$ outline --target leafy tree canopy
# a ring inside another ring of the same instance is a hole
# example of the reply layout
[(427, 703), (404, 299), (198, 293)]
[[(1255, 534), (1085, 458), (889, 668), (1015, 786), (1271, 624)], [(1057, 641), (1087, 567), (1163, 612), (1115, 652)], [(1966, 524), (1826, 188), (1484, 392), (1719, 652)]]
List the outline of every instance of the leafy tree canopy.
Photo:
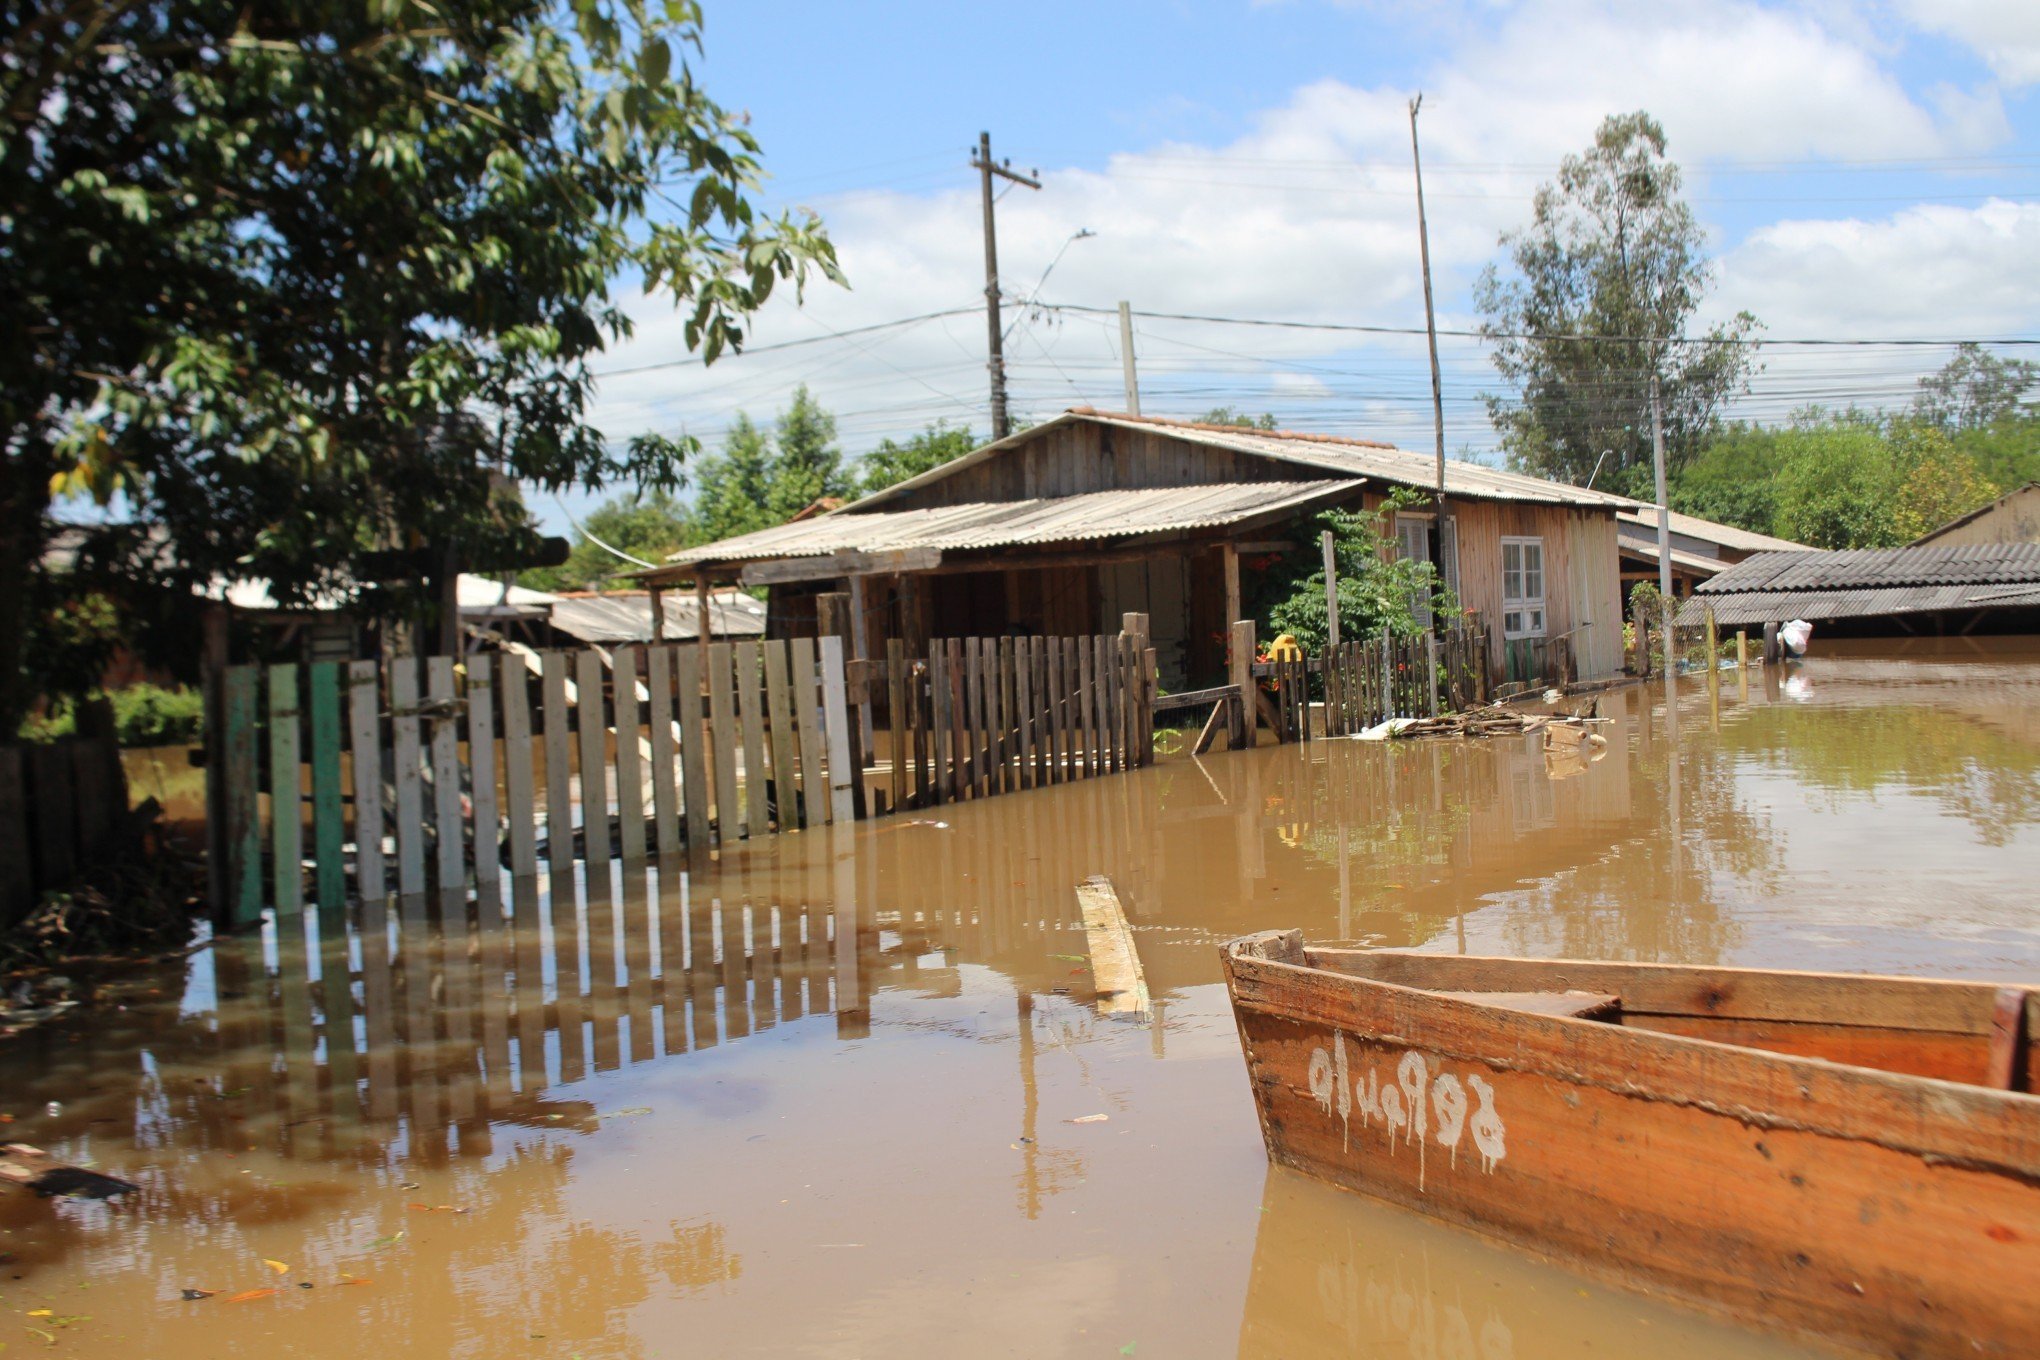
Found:
[[(1420, 492), (1400, 488), (1373, 511), (1327, 510), (1316, 527), (1333, 531), (1342, 640), (1369, 640), (1381, 636), (1416, 637), (1428, 631), (1419, 605), (1426, 601), (1440, 618), (1458, 613), (1458, 602), (1429, 561), (1401, 557), (1394, 533), (1395, 512), (1427, 500)], [(1307, 575), (1289, 577), (1286, 593), (1267, 614), (1274, 634), (1291, 633), (1308, 654), (1317, 654), (1328, 642), (1329, 626), (1322, 555), (1312, 552), (1317, 564)]]
[(596, 507), (582, 519), (567, 561), (560, 566), (527, 570), (519, 576), (520, 583), (528, 588), (551, 591), (601, 590), (620, 574), (639, 569), (618, 553), (654, 565), (695, 538), (690, 509), (669, 492), (650, 491), (617, 496)]
[(2025, 394), (2040, 381), (2040, 362), (1995, 356), (1975, 342), (1963, 342), (1941, 371), (1922, 379), (1914, 404), (1916, 417), (1951, 432), (1983, 430), (2015, 418), (2032, 416), (2034, 411)]
[[(505, 488), (517, 479), (552, 488), (624, 479), (671, 490), (688, 443), (650, 436), (614, 444), (586, 421), (593, 357), (630, 330), (612, 281), (640, 282), (687, 309), (686, 340), (709, 360), (741, 343), (745, 319), (780, 284), (838, 275), (831, 246), (812, 217), (761, 218), (752, 207), (758, 148), (742, 119), (711, 100), (694, 78), (702, 18), (693, 0), (472, 0), (453, 6), (398, 0), (365, 4), (51, 1), (0, 24), (1, 328), (12, 340), (0, 355), (0, 568), (13, 580), (38, 580), (54, 495), (111, 498), (169, 535), (166, 573), (186, 585), (218, 573), (268, 577), (286, 602), (322, 588), (354, 589), (365, 552), (423, 545), (508, 555), (534, 542), (528, 518)], [(0, 592), (0, 722), (15, 718), (29, 698), (20, 645), (32, 590)]]
[(860, 494), (869, 495), (961, 457), (978, 446), (975, 434), (966, 426), (951, 427), (946, 421), (938, 421), (901, 443), (886, 438), (865, 458), (861, 466)]
[(1658, 374), (1668, 457), (1674, 464), (1696, 448), (1728, 399), (1744, 390), (1755, 363), (1756, 318), (1746, 313), (1697, 337), (1686, 338), (1689, 325), (1714, 276), (1701, 227), (1680, 194), (1681, 172), (1667, 157), (1664, 130), (1645, 112), (1605, 118), (1589, 151), (1563, 160), (1556, 181), (1539, 189), (1528, 226), (1503, 236), (1507, 269), (1490, 265), (1476, 283), (1476, 297), (1497, 370), (1515, 395), (1488, 397), (1490, 415), (1514, 466), (1539, 475), (1584, 484), (1606, 452), (1603, 487), (1639, 492), (1648, 488), (1652, 463), (1650, 377)]
[(836, 420), (803, 385), (797, 388), (769, 434), (741, 412), (735, 416), (721, 453), (702, 459), (698, 465), (694, 520), (695, 542), (712, 542), (785, 522), (820, 498), (851, 496), (855, 487), (836, 442)]

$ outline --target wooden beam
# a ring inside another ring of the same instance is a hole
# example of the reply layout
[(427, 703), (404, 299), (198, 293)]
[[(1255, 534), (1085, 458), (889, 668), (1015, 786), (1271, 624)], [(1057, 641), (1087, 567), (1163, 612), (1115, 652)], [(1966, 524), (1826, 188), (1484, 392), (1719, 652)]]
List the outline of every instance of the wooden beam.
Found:
[(1145, 1018), (1150, 1010), (1150, 995), (1124, 910), (1108, 879), (1095, 875), (1079, 884), (1076, 891), (1085, 929), (1100, 1014)]
[(746, 563), (738, 572), (737, 580), (744, 586), (755, 586), (832, 580), (869, 575), (931, 570), (942, 563), (942, 551), (934, 548), (913, 548), (878, 552), (849, 550), (818, 556), (779, 559)]

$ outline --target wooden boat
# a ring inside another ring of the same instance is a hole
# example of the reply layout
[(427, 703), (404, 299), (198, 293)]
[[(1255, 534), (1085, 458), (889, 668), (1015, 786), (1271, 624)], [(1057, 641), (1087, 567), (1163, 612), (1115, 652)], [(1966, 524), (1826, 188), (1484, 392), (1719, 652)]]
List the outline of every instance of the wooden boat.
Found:
[(1272, 1160), (1555, 1258), (1612, 1281), (1663, 1294), (1802, 1338), (1902, 1357), (2040, 1355), (2040, 1065), (2040, 992), (1989, 984), (1715, 968), (1505, 959), (1304, 947), (1298, 931), (1253, 934), (1223, 946), (1224, 965), (1266, 1143)]

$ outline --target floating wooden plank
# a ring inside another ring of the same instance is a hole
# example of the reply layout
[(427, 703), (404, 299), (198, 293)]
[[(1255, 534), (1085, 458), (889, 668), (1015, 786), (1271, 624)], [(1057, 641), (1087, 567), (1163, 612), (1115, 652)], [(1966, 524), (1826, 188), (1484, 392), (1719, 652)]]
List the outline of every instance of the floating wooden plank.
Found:
[[(796, 713), (796, 732), (799, 747), (800, 777), (799, 790), (800, 824), (807, 827), (821, 827), (830, 821), (830, 809), (823, 769), (824, 751), (820, 721), (818, 680), (813, 638), (796, 638), (789, 643), (791, 700)], [(782, 789), (781, 798), (791, 797), (790, 793)]]
[(762, 697), (760, 644), (749, 640), (736, 643), (734, 649), (737, 700), (742, 738), (745, 819), (747, 834), (755, 839), (771, 831), (765, 737), (765, 715)]
[(648, 721), (650, 732), (650, 768), (656, 850), (662, 856), (676, 854), (681, 847), (677, 775), (677, 748), (674, 722), (673, 647), (656, 643), (645, 652), (648, 696)]
[(223, 678), (223, 706), (226, 729), (224, 748), (228, 828), (225, 840), (230, 856), (231, 925), (243, 925), (259, 919), (263, 904), (261, 827), (259, 813), (259, 668), (253, 666), (229, 667)]
[(499, 814), (496, 721), (496, 677), (499, 671), (522, 668), (518, 658), (479, 653), (467, 658), (468, 741), (474, 878), (478, 887), (498, 883), (502, 873), (501, 819)]
[(634, 864), (643, 860), (647, 850), (642, 737), (638, 691), (638, 648), (618, 647), (613, 654), (612, 671), (614, 745), (616, 749), (616, 789), (621, 857), (627, 863)]
[(576, 655), (575, 723), (578, 741), (578, 766), (582, 835), (581, 855), (591, 874), (606, 869), (611, 861), (612, 762), (610, 757), (611, 737), (607, 707), (604, 700), (605, 678), (603, 657), (592, 647)]
[(512, 876), (521, 878), (537, 873), (536, 844), (536, 792), (533, 762), (534, 747), (527, 683), (528, 662), (520, 655), (506, 655), (497, 673), (503, 729), (504, 804)]
[(1151, 1010), (1150, 996), (1135, 944), (1123, 907), (1108, 878), (1094, 875), (1078, 885), (1076, 892), (1091, 961), (1099, 1014), (1146, 1018)]
[(679, 796), (685, 824), (687, 849), (691, 853), (705, 850), (711, 841), (710, 822), (711, 796), (703, 712), (703, 681), (700, 650), (696, 645), (680, 646), (675, 656), (676, 711), (681, 770)]
[(796, 779), (798, 743), (792, 716), (794, 709), (787, 642), (767, 641), (764, 645), (765, 688), (771, 759), (771, 783), (778, 830), (785, 831), (800, 828), (800, 802)]
[(452, 657), (437, 656), (426, 661), (427, 691), (432, 711), (429, 717), (431, 768), (434, 796), (437, 886), (443, 889), (465, 886), (465, 835), (459, 755), (459, 713)]
[(394, 786), (394, 835), (398, 866), (398, 893), (406, 898), (426, 891), (425, 849), (426, 816), (424, 807), (422, 725), (420, 713), (420, 663), (415, 657), (397, 657), (390, 662), (390, 701), (392, 717), (392, 778)]
[(270, 751), (272, 903), (278, 916), (294, 915), (302, 911), (303, 849), (302, 775), (300, 760), (300, 713), (297, 665), (289, 664), (269, 667), (267, 721)]
[(854, 819), (853, 783), (861, 776), (851, 760), (847, 690), (845, 677), (843, 640), (835, 635), (820, 638), (821, 684), (824, 698), (825, 726), (828, 745), (828, 773), (832, 822), (847, 823)]
[(721, 845), (734, 845), (741, 835), (742, 823), (737, 780), (737, 758), (738, 740), (732, 683), (732, 649), (729, 643), (716, 643), (709, 647), (710, 744), (713, 764), (717, 818), (716, 834)]
[(541, 658), (541, 682), (546, 794), (548, 866), (556, 878), (573, 863), (575, 834), (573, 819), (571, 718), (567, 697), (569, 655), (561, 652), (545, 652)]
[(315, 902), (321, 909), (321, 921), (329, 923), (343, 914), (346, 897), (344, 851), (346, 835), (343, 791), (340, 662), (313, 663), (308, 669), (310, 752), (312, 796)]

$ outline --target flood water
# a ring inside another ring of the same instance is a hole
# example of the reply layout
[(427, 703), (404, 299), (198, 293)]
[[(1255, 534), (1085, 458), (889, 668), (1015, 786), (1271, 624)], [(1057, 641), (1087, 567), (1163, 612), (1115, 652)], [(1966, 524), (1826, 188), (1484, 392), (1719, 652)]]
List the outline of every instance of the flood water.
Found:
[[(1583, 1355), (1798, 1355), (1786, 1344), (1596, 1284), (1451, 1228), (1268, 1168), (1218, 968), (1218, 942), (1254, 928), (1430, 949), (2040, 980), (2040, 653), (1975, 648), (1880, 657), (1833, 646), (1787, 676), (1627, 688), (1602, 697), (1608, 752), (1594, 762), (1549, 759), (1534, 740), (1271, 747), (828, 832), (771, 837), (714, 863), (621, 872), (608, 885), (542, 880), (469, 912), (420, 901), (223, 942), (134, 989), (127, 1005), (0, 1045), (0, 1131), (142, 1185), (115, 1205), (0, 1194), (0, 1339), (17, 1353), (129, 1356), (1152, 1356), (1370, 1354), (1476, 1360)], [(1100, 1017), (1072, 887), (1106, 874), (1125, 903), (1156, 1008), (1151, 1024)]]

